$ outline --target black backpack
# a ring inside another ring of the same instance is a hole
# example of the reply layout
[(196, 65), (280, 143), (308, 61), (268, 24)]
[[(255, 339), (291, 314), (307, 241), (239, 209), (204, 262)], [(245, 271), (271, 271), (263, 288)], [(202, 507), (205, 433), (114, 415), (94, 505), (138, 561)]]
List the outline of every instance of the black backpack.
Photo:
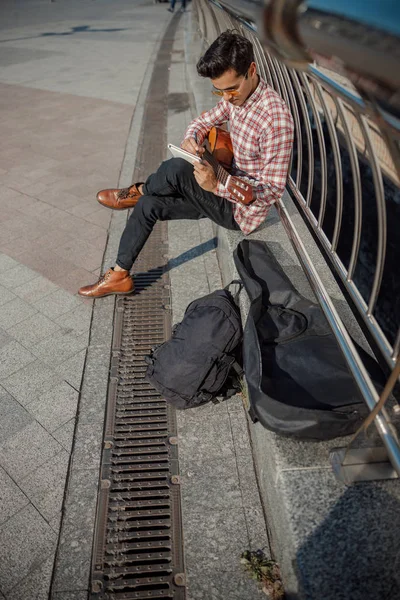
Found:
[(239, 365), (242, 336), (242, 329), (240, 311), (227, 287), (194, 301), (187, 307), (183, 320), (173, 328), (171, 339), (153, 349), (151, 355), (144, 358), (147, 364), (146, 378), (165, 398), (169, 402), (179, 409), (193, 408), (210, 401), (218, 402), (218, 398), (225, 399), (235, 394), (240, 388), (239, 377), (241, 370)]
[[(302, 438), (325, 440), (350, 434), (358, 428), (369, 411), (350, 373), (330, 327), (319, 305), (312, 302), (300, 295), (286, 275), (264, 242), (244, 240), (238, 246), (234, 254), (236, 266), (251, 303), (243, 338), (243, 361), (250, 402), (250, 417), (276, 433)], [(378, 388), (382, 380), (382, 374), (376, 362), (358, 345), (358, 351)]]

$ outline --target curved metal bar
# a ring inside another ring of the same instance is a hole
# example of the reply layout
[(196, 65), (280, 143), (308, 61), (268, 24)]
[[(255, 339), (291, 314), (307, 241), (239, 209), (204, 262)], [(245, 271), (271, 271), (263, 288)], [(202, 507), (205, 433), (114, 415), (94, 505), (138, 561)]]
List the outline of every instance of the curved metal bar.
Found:
[(216, 7), (214, 6), (212, 9), (216, 25), (216, 37), (224, 30), (225, 24), (225, 13)]
[(264, 71), (266, 75), (265, 79), (272, 88), (273, 86), (273, 81), (271, 72), (268, 64), (266, 60), (265, 61), (265, 56), (260, 42), (258, 38), (254, 38), (255, 45), (257, 50), (256, 49), (257, 54), (259, 57), (260, 63), (263, 67)]
[(343, 176), (340, 150), (335, 127), (331, 112), (327, 106), (320, 85), (317, 81), (313, 81), (314, 86), (321, 104), (327, 124), (333, 150), (336, 179), (336, 211), (334, 229), (331, 245), (331, 251), (336, 252), (340, 231), (343, 213)]
[(356, 115), (357, 119), (362, 131), (366, 144), (368, 156), (372, 171), (376, 196), (376, 200), (378, 221), (378, 235), (377, 252), (376, 269), (373, 283), (368, 305), (368, 314), (371, 315), (373, 313), (379, 293), (382, 280), (386, 253), (387, 229), (386, 209), (383, 182), (381, 170), (376, 157), (370, 136), (368, 127), (368, 123), (366, 119), (363, 115)]
[(272, 75), (273, 82), (273, 86), (272, 86), (279, 95), (280, 93), (280, 88), (278, 79), (275, 68), (275, 67), (272, 56), (266, 55), (266, 62), (268, 63), (270, 71), (271, 71)]
[(311, 197), (314, 179), (314, 151), (311, 127), (306, 103), (304, 98), (304, 94), (299, 82), (297, 74), (294, 70), (288, 71), (291, 78), (299, 100), (303, 116), (303, 120), (306, 130), (308, 157), (308, 176), (307, 193), (305, 201), (305, 205), (309, 208), (311, 201)]
[(260, 73), (263, 78), (263, 79), (268, 80), (267, 75), (266, 66), (266, 62), (263, 58), (263, 52), (261, 48), (261, 45), (259, 41), (256, 37), (252, 36), (250, 36), (252, 41), (255, 54), (257, 63)]
[(280, 85), (282, 92), (283, 98), (289, 108), (290, 104), (289, 97), (286, 82), (284, 78), (282, 73), (284, 66), (283, 64), (276, 60), (275, 62), (275, 66)]
[[(283, 76), (283, 72), (282, 72), (285, 67), (283, 64), (276, 60), (275, 66), (280, 85), (282, 92), (283, 98), (289, 109), (290, 103), (288, 90), (287, 86), (286, 81)], [(289, 167), (287, 172), (290, 173), (292, 169), (293, 159), (293, 148), (292, 148)]]
[(206, 29), (204, 12), (199, 1), (200, 0), (195, 0), (196, 2), (196, 12), (198, 19), (198, 23), (199, 29), (203, 38), (206, 39)]
[(289, 95), (290, 99), (289, 107), (291, 107), (295, 125), (296, 133), (297, 159), (296, 184), (296, 188), (300, 188), (302, 176), (303, 159), (302, 148), (302, 137), (299, 113), (296, 100), (286, 67), (282, 64), (282, 72)]
[(361, 238), (362, 216), (362, 195), (359, 165), (357, 151), (350, 129), (341, 99), (333, 97), (334, 101), (338, 110), (338, 114), (342, 122), (345, 133), (345, 138), (349, 153), (350, 161), (352, 172), (354, 191), (354, 231), (352, 248), (347, 275), (347, 280), (351, 281), (353, 278), (358, 255)]
[(226, 17), (227, 15), (228, 23), (229, 23), (228, 28), (232, 29), (233, 28), (237, 28), (237, 23), (235, 22), (230, 14), (230, 13), (225, 12)]
[(318, 219), (318, 228), (322, 230), (322, 225), (325, 213), (327, 190), (327, 177), (326, 170), (327, 172), (326, 151), (325, 144), (320, 116), (313, 97), (308, 79), (306, 74), (302, 73), (301, 72), (300, 77), (307, 91), (307, 96), (315, 119), (320, 152), (321, 166), (321, 194), (320, 207)]
[(400, 328), (399, 328), (393, 349), (392, 357), (395, 361), (399, 355), (400, 351)]
[(242, 11), (241, 13), (236, 11), (230, 6), (226, 5), (225, 3), (218, 0), (207, 0), (211, 3), (217, 6), (221, 9), (227, 12), (232, 17), (237, 21), (253, 31), (257, 33), (257, 28), (255, 23), (250, 15), (245, 15)]
[(212, 43), (218, 36), (220, 32), (220, 27), (217, 16), (216, 15), (216, 11), (215, 7), (212, 6), (210, 11), (212, 19), (212, 29), (213, 27), (212, 35), (212, 39), (210, 39), (210, 34), (209, 37), (209, 41)]
[[(349, 281), (347, 277), (347, 270), (336, 253), (331, 253), (330, 257), (336, 271), (339, 275), (342, 281), (346, 283), (346, 288), (366, 326), (375, 340), (383, 357), (385, 358), (389, 367), (393, 368), (394, 363), (393, 350), (390, 344), (373, 315), (368, 315), (368, 306), (357, 287), (355, 285), (353, 281)], [(317, 220), (311, 209), (304, 205), (304, 199), (290, 176), (288, 182), (293, 194), (297, 201), (302, 207), (303, 211), (311, 226), (318, 234), (320, 243), (329, 254), (330, 251), (330, 242), (327, 238), (322, 230), (318, 230), (317, 224)]]

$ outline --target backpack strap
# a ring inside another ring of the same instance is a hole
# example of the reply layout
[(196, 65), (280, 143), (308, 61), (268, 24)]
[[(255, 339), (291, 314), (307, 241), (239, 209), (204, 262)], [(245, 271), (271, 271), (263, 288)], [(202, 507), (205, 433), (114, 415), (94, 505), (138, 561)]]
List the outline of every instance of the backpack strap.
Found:
[(253, 406), (250, 406), (248, 413), (250, 418), (253, 423), (257, 423), (258, 421), (258, 419), (255, 413)]
[(231, 367), (235, 372), (238, 377), (242, 377), (244, 373), (244, 371), (241, 365), (236, 360), (232, 363)]
[(229, 288), (233, 285), (239, 285), (239, 289), (238, 290), (234, 295), (232, 294), (233, 299), (236, 305), (237, 303), (238, 305), (239, 295), (243, 288), (243, 284), (241, 280), (237, 279), (238, 280), (233, 280), (228, 284), (224, 287), (224, 290), (231, 292)]
[(214, 401), (213, 398), (212, 394), (209, 393), (204, 391), (200, 391), (192, 398), (196, 400), (196, 404), (200, 405), (206, 403), (210, 401)]

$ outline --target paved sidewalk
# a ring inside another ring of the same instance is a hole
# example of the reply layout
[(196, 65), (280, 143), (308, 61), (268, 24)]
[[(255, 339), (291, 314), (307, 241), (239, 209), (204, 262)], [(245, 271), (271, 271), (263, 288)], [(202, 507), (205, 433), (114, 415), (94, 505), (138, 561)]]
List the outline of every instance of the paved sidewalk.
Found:
[[(62, 600), (86, 599), (87, 576), (82, 585), (76, 574), (83, 570), (75, 547), (87, 546), (89, 559), (93, 535), (84, 531), (90, 506), (89, 497), (81, 494), (83, 480), (88, 481), (95, 506), (112, 329), (113, 297), (93, 304), (75, 294), (80, 285), (93, 282), (100, 272), (105, 246), (107, 267), (113, 258), (126, 213), (113, 213), (97, 205), (94, 198), (99, 187), (130, 183), (149, 78), (158, 43), (171, 17), (164, 4), (156, 5), (150, 0), (62, 0), (52, 3), (42, 0), (5, 0), (0, 7), (0, 184), (0, 600), (48, 600), (60, 527), (61, 508), (64, 501), (64, 520), (52, 597)], [(208, 406), (194, 414), (179, 414), (180, 448), (185, 545), (188, 580), (188, 600), (248, 600), (259, 596), (258, 588), (243, 573), (239, 565), (240, 553), (248, 547), (256, 548), (268, 545), (253, 467), (245, 418), (239, 398), (221, 406)], [(174, 321), (178, 320), (189, 301), (221, 286), (210, 223), (170, 223), (171, 277)], [(187, 18), (182, 18), (172, 53), (168, 107), (168, 136), (177, 142), (191, 117), (183, 51), (183, 33)], [(84, 419), (89, 395), (97, 409)], [(66, 494), (65, 483), (70, 464), (70, 483)], [(70, 535), (73, 527), (78, 530), (76, 539)], [(82, 373), (86, 363), (86, 372), (82, 388)], [(191, 259), (181, 264), (182, 254)], [(79, 402), (79, 424), (75, 426)], [(70, 463), (73, 442), (74, 462)]]
[(138, 0), (43, 2), (24, 0), (12, 3), (5, 0), (0, 7), (0, 234), (0, 596), (10, 600), (43, 600), (47, 598), (59, 528), (61, 509), (75, 423), (76, 411), (88, 342), (92, 308), (91, 302), (76, 296), (77, 287), (95, 281), (100, 270), (111, 214), (96, 204), (94, 197), (99, 188), (117, 184), (132, 115), (149, 59), (164, 22), (169, 16), (164, 6)]

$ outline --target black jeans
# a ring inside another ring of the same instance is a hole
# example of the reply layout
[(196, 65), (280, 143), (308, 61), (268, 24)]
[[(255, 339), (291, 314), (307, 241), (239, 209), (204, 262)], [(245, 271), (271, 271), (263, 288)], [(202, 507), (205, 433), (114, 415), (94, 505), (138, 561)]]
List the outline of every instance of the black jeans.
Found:
[(117, 260), (117, 265), (124, 269), (129, 270), (142, 249), (157, 221), (188, 219), (196, 220), (207, 217), (219, 225), (227, 229), (236, 230), (240, 229), (234, 218), (233, 212), (234, 204), (223, 198), (202, 189), (195, 180), (193, 173), (193, 165), (180, 158), (173, 158), (162, 163), (157, 172), (151, 175), (144, 184), (143, 195), (139, 200), (130, 216), (120, 241)]

